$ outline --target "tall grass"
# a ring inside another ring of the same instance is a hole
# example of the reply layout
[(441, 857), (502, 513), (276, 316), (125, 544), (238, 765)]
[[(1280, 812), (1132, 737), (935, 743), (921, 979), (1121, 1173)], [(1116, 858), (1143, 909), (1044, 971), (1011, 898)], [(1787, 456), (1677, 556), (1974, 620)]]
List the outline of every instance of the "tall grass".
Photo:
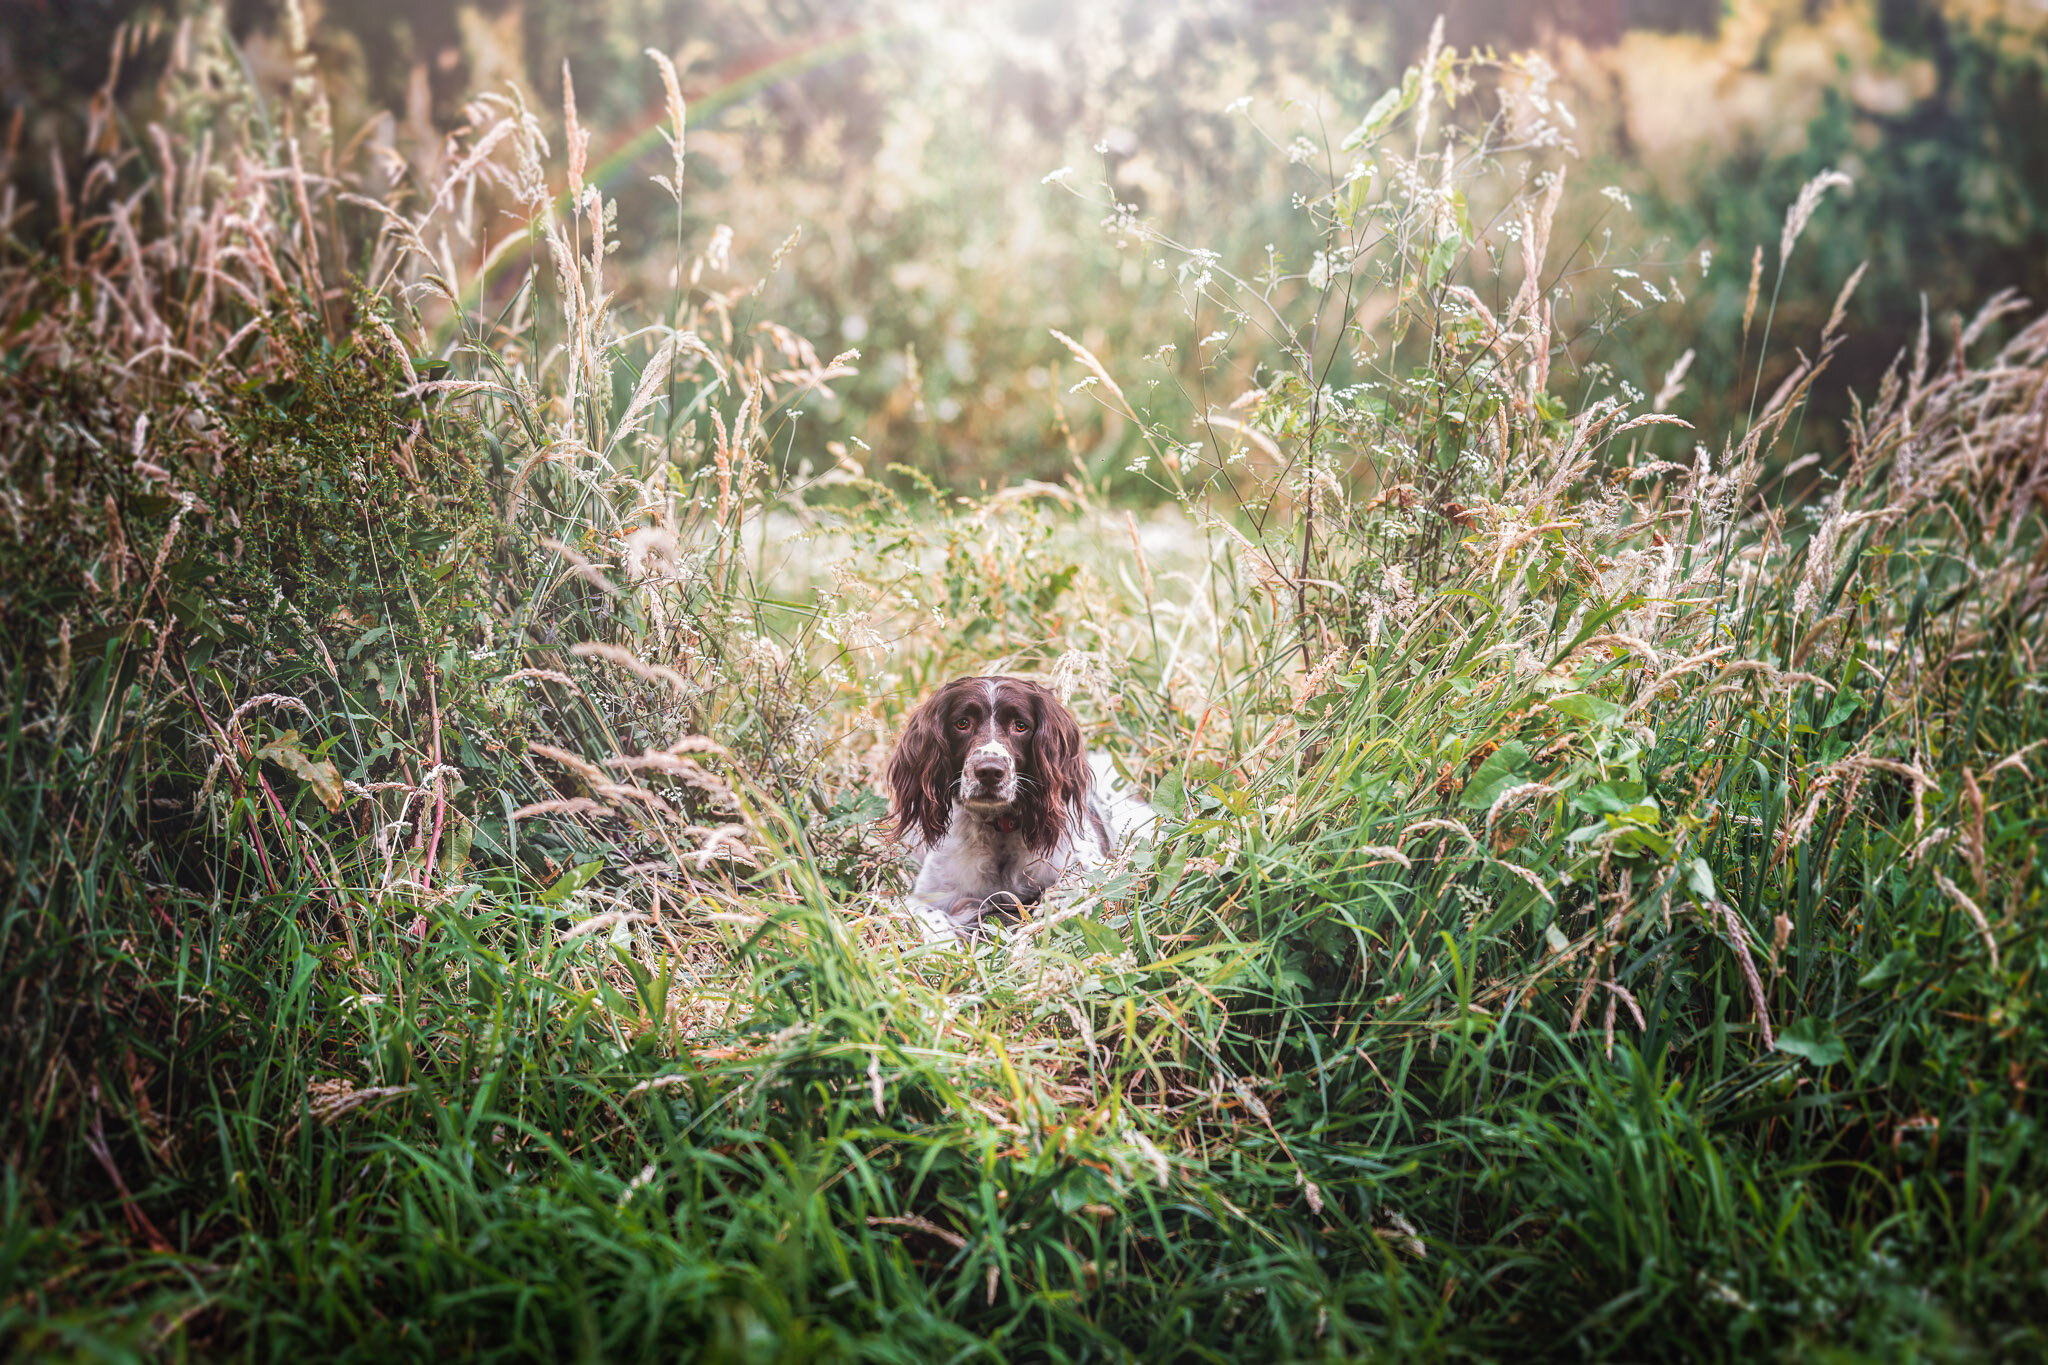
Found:
[[(7, 994), (0, 1326), (20, 1356), (878, 1357), (2023, 1356), (2040, 1351), (2048, 1212), (2029, 1088), (2041, 1082), (2042, 613), (2048, 322), (1975, 354), (2002, 302), (1902, 361), (1859, 416), (1825, 501), (1789, 507), (1760, 487), (1837, 335), (1803, 339), (1815, 360), (1712, 453), (1628, 390), (1555, 393), (1550, 221), (1561, 194), (1539, 84), (1440, 48), (1360, 124), (1298, 216), (1304, 249), (1264, 274), (1185, 248), (1193, 336), (1236, 316), (1183, 430), (1151, 408), (1144, 375), (1073, 343), (1081, 384), (1143, 428), (1176, 507), (1141, 524), (1080, 479), (959, 499), (849, 441), (831, 471), (784, 462), (805, 404), (852, 366), (771, 322), (720, 241), (680, 242), (676, 294), (660, 317), (624, 320), (607, 304), (607, 197), (585, 184), (577, 119), (487, 97), (431, 164), (365, 169), (329, 143), (315, 93), (259, 114), (214, 40), (196, 31), (175, 94), (192, 130), (96, 135), (39, 245), (17, 236), (5, 265), (9, 509), (0, 984)], [(1172, 817), (1167, 833), (1073, 907), (973, 951), (923, 943), (903, 916), (872, 777), (897, 717), (936, 679), (984, 665), (1044, 672)], [(679, 95), (667, 188), (688, 195)], [(1503, 112), (1473, 126), (1448, 121), (1483, 91)], [(487, 252), (523, 262), (494, 292)], [(1184, 250), (1132, 215), (1147, 250)]]

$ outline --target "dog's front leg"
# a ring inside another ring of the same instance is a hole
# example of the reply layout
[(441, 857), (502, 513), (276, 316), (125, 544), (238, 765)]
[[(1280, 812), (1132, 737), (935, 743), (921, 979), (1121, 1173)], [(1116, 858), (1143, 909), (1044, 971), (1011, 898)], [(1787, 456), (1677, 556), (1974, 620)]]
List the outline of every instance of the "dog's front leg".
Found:
[(924, 929), (927, 942), (970, 943), (977, 937), (981, 919), (993, 906), (981, 897), (968, 894), (945, 895), (939, 897), (913, 892), (904, 899), (904, 906)]

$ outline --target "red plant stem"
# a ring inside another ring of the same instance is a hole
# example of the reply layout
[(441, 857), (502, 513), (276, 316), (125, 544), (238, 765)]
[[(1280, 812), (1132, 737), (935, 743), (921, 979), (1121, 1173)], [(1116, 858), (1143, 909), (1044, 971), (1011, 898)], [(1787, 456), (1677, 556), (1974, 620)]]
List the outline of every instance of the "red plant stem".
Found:
[(422, 869), (422, 893), (430, 890), (445, 818), (445, 799), (440, 768), (442, 750), (437, 696), (432, 670), (427, 671), (432, 731), (431, 760), (434, 770), (435, 817), (425, 863)]
[[(282, 803), (267, 779), (259, 771), (258, 780), (271, 803), (274, 815), (281, 829), (290, 830), (290, 822)], [(310, 851), (301, 846), (301, 854), (316, 882), (324, 889), (332, 893), (334, 889)]]
[[(196, 712), (219, 737), (224, 746), (230, 739), (211, 718), (204, 708), (188, 669), (181, 662), (180, 666)], [(280, 798), (259, 770), (257, 780), (269, 802), (275, 818), (281, 830), (289, 833), (290, 821)], [(331, 894), (334, 889), (310, 851), (301, 847), (301, 853), (315, 881)], [(270, 864), (265, 847), (259, 839), (252, 839), (273, 892), (277, 891), (280, 885)], [(234, 742), (239, 755), (246, 761), (250, 753), (246, 740), (238, 738)], [(236, 780), (245, 795), (247, 791), (237, 775)]]
[(94, 1105), (92, 1125), (86, 1137), (86, 1146), (112, 1180), (119, 1194), (123, 1214), (132, 1230), (147, 1238), (153, 1251), (163, 1254), (174, 1253), (173, 1246), (138, 1204), (112, 1157), (104, 1135), (103, 1112), (99, 1104), (99, 1092), (96, 1083), (90, 1092)]

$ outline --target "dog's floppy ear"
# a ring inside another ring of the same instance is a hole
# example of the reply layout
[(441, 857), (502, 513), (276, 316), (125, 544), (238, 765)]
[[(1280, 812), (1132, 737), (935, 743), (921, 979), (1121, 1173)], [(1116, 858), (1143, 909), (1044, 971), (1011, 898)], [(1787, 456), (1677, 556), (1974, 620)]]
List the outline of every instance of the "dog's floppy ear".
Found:
[(957, 775), (951, 771), (951, 756), (945, 727), (953, 689), (950, 685), (931, 696), (914, 711), (890, 759), (888, 774), (895, 835), (900, 838), (915, 829), (931, 847), (937, 845), (950, 827)]
[(1091, 783), (1082, 733), (1073, 715), (1054, 693), (1036, 684), (1025, 684), (1033, 698), (1035, 721), (1029, 774), (1036, 789), (1020, 814), (1023, 834), (1028, 845), (1039, 852), (1051, 851), (1065, 835), (1071, 822), (1078, 823)]

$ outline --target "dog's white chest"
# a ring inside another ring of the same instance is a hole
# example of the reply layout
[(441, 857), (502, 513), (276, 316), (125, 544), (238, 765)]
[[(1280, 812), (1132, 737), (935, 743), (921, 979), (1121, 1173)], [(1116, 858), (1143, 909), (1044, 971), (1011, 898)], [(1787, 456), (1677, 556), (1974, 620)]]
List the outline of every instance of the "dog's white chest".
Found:
[(981, 901), (1006, 892), (1024, 902), (1036, 899), (1059, 879), (1062, 869), (1054, 860), (1031, 850), (1016, 832), (1000, 830), (996, 822), (962, 818), (956, 820), (944, 839), (926, 854), (912, 894), (952, 913), (956, 901), (970, 897)]

